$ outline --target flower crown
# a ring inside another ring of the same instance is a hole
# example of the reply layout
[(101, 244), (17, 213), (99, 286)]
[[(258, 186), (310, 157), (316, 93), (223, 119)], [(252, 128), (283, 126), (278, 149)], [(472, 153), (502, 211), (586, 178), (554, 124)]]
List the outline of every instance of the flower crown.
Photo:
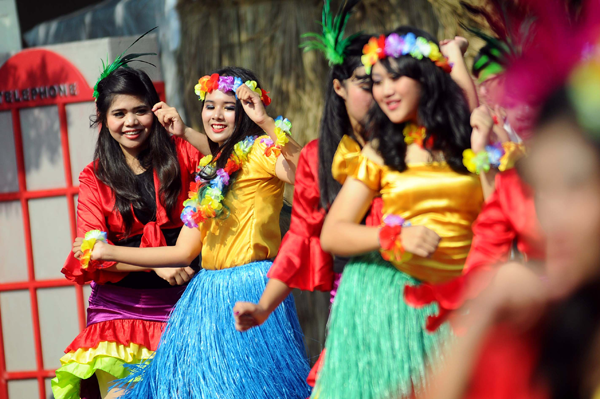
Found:
[(263, 89), (259, 88), (256, 81), (249, 80), (244, 83), (240, 78), (231, 76), (219, 76), (219, 74), (213, 74), (211, 75), (206, 75), (199, 79), (198, 83), (195, 87), (195, 92), (203, 102), (207, 93), (211, 93), (215, 90), (219, 90), (225, 93), (232, 91), (235, 94), (238, 88), (244, 84), (248, 87), (259, 95), (264, 105), (267, 106), (272, 102), (267, 92)]
[(383, 34), (378, 37), (371, 37), (363, 49), (363, 55), (361, 58), (362, 63), (365, 67), (365, 72), (370, 75), (372, 66), (380, 60), (389, 57), (397, 58), (404, 55), (409, 55), (419, 60), (427, 57), (446, 72), (451, 72), (451, 66), (448, 62), (447, 58), (442, 55), (437, 44), (422, 37), (417, 37), (412, 33), (401, 36), (396, 33), (392, 33), (386, 38)]

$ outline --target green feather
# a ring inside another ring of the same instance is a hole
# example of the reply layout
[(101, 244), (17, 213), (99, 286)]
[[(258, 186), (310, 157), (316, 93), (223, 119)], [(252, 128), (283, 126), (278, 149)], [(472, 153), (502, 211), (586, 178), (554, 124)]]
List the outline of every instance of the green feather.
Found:
[(106, 63), (102, 59), (102, 71), (99, 78), (94, 87), (94, 98), (97, 99), (99, 95), (97, 90), (99, 84), (102, 80), (121, 67), (126, 67), (130, 62), (135, 61), (146, 63), (150, 65), (155, 66), (155, 65), (146, 61), (140, 60), (136, 58), (148, 55), (158, 55), (155, 53), (134, 53), (126, 55), (124, 54), (141, 39), (157, 28), (158, 27), (154, 27), (142, 35), (138, 38), (122, 53), (110, 64), (108, 64), (108, 55)]
[(345, 0), (341, 5), (335, 17), (331, 16), (330, 0), (325, 0), (323, 9), (321, 22), (322, 30), (322, 34), (314, 33), (309, 33), (301, 35), (302, 38), (314, 38), (315, 40), (305, 42), (300, 45), (305, 51), (318, 50), (323, 52), (330, 65), (338, 65), (343, 63), (346, 48), (357, 35), (353, 35), (348, 38), (343, 39), (345, 29), (352, 10), (361, 0)]

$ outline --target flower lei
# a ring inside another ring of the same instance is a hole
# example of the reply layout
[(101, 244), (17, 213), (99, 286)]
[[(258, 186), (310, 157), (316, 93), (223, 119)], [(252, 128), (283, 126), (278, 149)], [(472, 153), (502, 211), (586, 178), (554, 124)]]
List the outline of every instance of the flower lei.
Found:
[(225, 93), (230, 92), (236, 93), (238, 88), (244, 84), (250, 88), (253, 91), (259, 95), (264, 105), (267, 106), (272, 102), (270, 98), (265, 90), (258, 87), (257, 82), (249, 80), (244, 83), (240, 78), (231, 76), (220, 76), (217, 74), (207, 75), (199, 79), (198, 84), (195, 85), (195, 92), (199, 97), (199, 101), (204, 101), (207, 93), (212, 93), (215, 89)]
[(414, 143), (418, 145), (419, 147), (424, 148), (426, 147), (430, 149), (433, 145), (433, 137), (430, 137), (425, 144), (426, 134), (426, 127), (420, 127), (411, 123), (407, 123), (403, 131), (404, 140), (407, 145), (409, 145)]
[(91, 258), (92, 251), (94, 246), (97, 241), (107, 242), (107, 233), (99, 230), (91, 230), (86, 233), (83, 241), (81, 245), (81, 250), (83, 253), (80, 258), (80, 265), (82, 269), (87, 269), (89, 265)]
[[(198, 228), (199, 224), (210, 218), (214, 218), (220, 215), (223, 210), (223, 202), (226, 187), (231, 183), (231, 175), (240, 169), (247, 159), (257, 136), (248, 136), (243, 140), (235, 144), (233, 151), (224, 168), (218, 169), (214, 178), (208, 181), (201, 178), (199, 172), (207, 168), (209, 173), (213, 170), (214, 166), (210, 165), (213, 161), (212, 155), (205, 156), (201, 159), (197, 168), (198, 175), (196, 177), (194, 182), (190, 183), (190, 189), (187, 200), (183, 203), (184, 208), (181, 214), (181, 219), (188, 228)], [(218, 159), (219, 155), (214, 158), (214, 162)]]
[(513, 168), (517, 160), (523, 157), (526, 153), (524, 145), (520, 143), (508, 142), (485, 146), (485, 150), (475, 153), (472, 149), (468, 149), (463, 152), (463, 163), (470, 172), (478, 174), (483, 171), (488, 172), (491, 167), (497, 168), (500, 172)]
[(281, 153), (281, 149), (290, 141), (288, 137), (291, 133), (292, 123), (286, 118), (281, 117), (283, 116), (278, 116), (275, 120), (275, 133), (277, 137), (276, 143), (270, 138), (265, 138), (261, 139), (261, 143), (265, 144), (267, 147), (265, 150), (265, 155), (269, 156), (273, 153), (277, 156)]
[(377, 37), (371, 37), (368, 42), (363, 48), (363, 55), (361, 58), (362, 63), (365, 67), (365, 72), (369, 75), (374, 64), (387, 57), (392, 57), (396, 58), (407, 55), (417, 59), (428, 58), (447, 73), (451, 72), (452, 67), (448, 62), (447, 58), (443, 56), (437, 44), (422, 37), (417, 37), (412, 33), (401, 36), (396, 33), (392, 33), (387, 38), (383, 35)]
[(407, 227), (412, 226), (410, 222), (405, 221), (405, 219), (397, 215), (389, 214), (383, 220), (383, 225), (379, 232), (380, 253), (384, 260), (397, 263), (401, 263), (409, 260), (412, 258), (412, 254), (406, 252), (402, 245), (400, 236), (403, 227)]

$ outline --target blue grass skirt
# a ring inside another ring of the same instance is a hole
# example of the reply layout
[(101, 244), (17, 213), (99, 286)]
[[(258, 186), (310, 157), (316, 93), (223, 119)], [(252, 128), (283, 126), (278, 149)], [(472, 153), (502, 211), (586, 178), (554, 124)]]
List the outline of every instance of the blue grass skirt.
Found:
[(127, 389), (124, 398), (132, 399), (217, 398), (229, 399), (250, 398), (307, 398), (310, 394), (310, 386), (305, 382), (310, 369), (293, 299), (291, 295), (276, 309), (265, 323), (244, 333), (236, 331), (232, 309), (237, 301), (258, 302), (268, 280), (266, 275), (271, 265), (272, 261), (259, 261), (242, 266), (221, 270), (202, 270), (192, 279), (172, 313), (153, 358), (147, 362), (132, 366), (132, 373), (124, 379), (116, 381), (117, 387)]

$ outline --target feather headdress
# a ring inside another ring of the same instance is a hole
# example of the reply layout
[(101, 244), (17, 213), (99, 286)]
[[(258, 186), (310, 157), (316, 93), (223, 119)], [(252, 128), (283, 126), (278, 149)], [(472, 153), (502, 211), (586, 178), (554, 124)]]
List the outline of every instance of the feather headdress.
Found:
[(322, 21), (321, 23), (323, 30), (322, 34), (316, 33), (307, 33), (302, 35), (303, 38), (314, 38), (314, 40), (304, 42), (300, 45), (305, 51), (318, 50), (323, 52), (330, 66), (342, 64), (345, 57), (345, 51), (348, 46), (360, 33), (357, 33), (346, 38), (343, 38), (345, 29), (352, 10), (361, 0), (344, 0), (341, 5), (336, 16), (332, 18), (330, 7), (330, 0), (325, 0), (322, 15)]
[(482, 81), (491, 75), (502, 73), (515, 60), (528, 50), (534, 41), (535, 31), (535, 17), (527, 5), (523, 4), (523, 0), (488, 0), (488, 9), (484, 6), (476, 7), (461, 0), (461, 6), (469, 13), (474, 16), (482, 16), (486, 21), (492, 31), (494, 36), (486, 34), (479, 28), (472, 27), (461, 24), (463, 28), (483, 40), (486, 44), (481, 50), (474, 62), (473, 69), (474, 74)]
[(121, 54), (115, 59), (112, 63), (108, 64), (108, 57), (106, 63), (102, 59), (102, 71), (94, 87), (94, 91), (93, 95), (96, 100), (99, 95), (98, 91), (97, 91), (99, 83), (105, 78), (109, 76), (113, 72), (121, 67), (127, 66), (130, 62), (135, 61), (142, 62), (150, 65), (155, 66), (155, 65), (149, 62), (138, 59), (139, 57), (149, 55), (158, 55), (155, 53), (134, 53), (125, 55), (126, 52), (132, 47), (140, 40), (151, 32), (158, 28), (154, 27), (142, 35), (138, 38)]

